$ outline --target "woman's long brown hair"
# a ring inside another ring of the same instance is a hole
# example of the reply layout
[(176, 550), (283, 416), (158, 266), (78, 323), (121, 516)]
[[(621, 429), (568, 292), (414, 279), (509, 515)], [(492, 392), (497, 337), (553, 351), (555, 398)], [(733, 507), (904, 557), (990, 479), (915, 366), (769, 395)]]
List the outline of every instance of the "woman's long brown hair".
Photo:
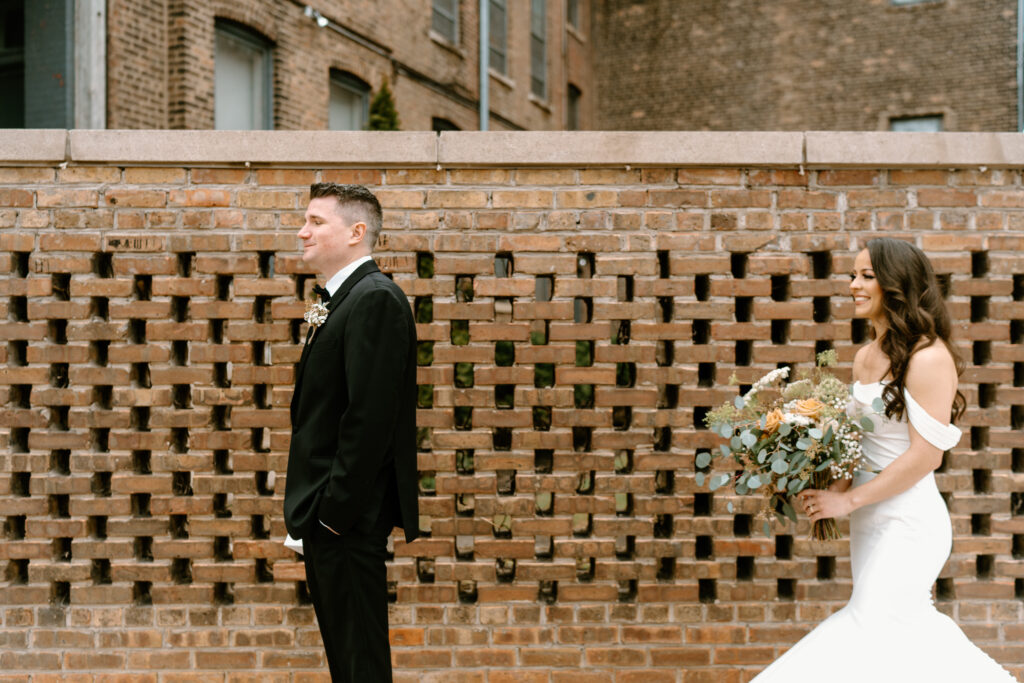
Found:
[[(963, 373), (964, 363), (951, 341), (951, 323), (949, 314), (930, 261), (920, 249), (906, 242), (890, 238), (876, 238), (867, 243), (872, 269), (883, 294), (882, 303), (888, 326), (880, 341), (881, 349), (889, 359), (892, 381), (885, 385), (883, 396), (886, 418), (902, 419), (906, 412), (904, 393), (909, 362), (915, 351), (940, 339), (952, 355), (958, 376)], [(963, 415), (966, 407), (966, 399), (958, 389), (952, 405), (950, 420), (954, 421)]]

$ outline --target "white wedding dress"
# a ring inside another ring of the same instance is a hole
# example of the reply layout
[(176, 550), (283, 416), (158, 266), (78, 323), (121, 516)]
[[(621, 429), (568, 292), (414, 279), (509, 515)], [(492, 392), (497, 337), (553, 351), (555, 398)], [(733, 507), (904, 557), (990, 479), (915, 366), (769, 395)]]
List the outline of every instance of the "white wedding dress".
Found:
[[(907, 491), (852, 512), (850, 541), (853, 590), (849, 603), (824, 621), (754, 679), (754, 683), (878, 683), (923, 681), (929, 683), (1015, 683), (1015, 678), (971, 642), (951, 619), (934, 609), (930, 591), (951, 550), (952, 530), (949, 515), (931, 472)], [(863, 433), (864, 469), (855, 473), (853, 487), (864, 483), (906, 451), (910, 444), (907, 422), (888, 419), (872, 411), (871, 403), (882, 395), (883, 383), (853, 384), (851, 412), (870, 416), (875, 431)], [(962, 433), (955, 426), (938, 422), (905, 391), (906, 413), (917, 432), (935, 446), (946, 451), (957, 444)]]

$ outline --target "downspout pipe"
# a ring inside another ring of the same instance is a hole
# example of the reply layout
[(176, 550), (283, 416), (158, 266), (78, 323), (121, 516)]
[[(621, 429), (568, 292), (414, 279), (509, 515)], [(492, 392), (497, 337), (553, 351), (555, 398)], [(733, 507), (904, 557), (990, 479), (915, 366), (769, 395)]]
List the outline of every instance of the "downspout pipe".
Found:
[[(489, 0), (479, 0), (479, 117), (479, 130), (488, 131), (489, 115)], [(1018, 1), (1024, 4), (1024, 0)]]

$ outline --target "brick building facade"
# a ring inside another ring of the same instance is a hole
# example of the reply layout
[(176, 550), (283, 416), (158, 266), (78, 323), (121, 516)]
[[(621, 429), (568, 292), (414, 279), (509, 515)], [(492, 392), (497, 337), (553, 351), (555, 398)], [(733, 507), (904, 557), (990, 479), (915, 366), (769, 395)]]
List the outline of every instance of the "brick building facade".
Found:
[[(883, 130), (1010, 131), (1018, 127), (1016, 4), (1013, 0), (779, 0), (754, 4), (737, 0), (486, 0), (491, 14), (488, 92), (491, 130)], [(366, 102), (388, 79), (404, 130), (478, 129), (480, 92), (479, 0), (210, 0), (78, 0), (11, 0), (0, 7), (0, 85), (16, 94), (26, 87), (24, 102), (13, 96), (0, 103), (0, 124), (11, 127), (120, 128), (360, 129), (366, 126)], [(260, 100), (253, 118), (217, 120), (217, 108), (238, 108), (249, 95)], [(244, 71), (249, 59), (259, 60), (258, 74)], [(93, 47), (92, 61), (84, 57), (82, 47)], [(16, 41), (23, 23), (28, 40)], [(343, 120), (330, 118), (337, 105)]]
[(763, 538), (753, 522), (760, 501), (695, 484), (695, 454), (716, 442), (699, 417), (737, 393), (730, 374), (748, 384), (781, 363), (806, 368), (824, 347), (838, 350), (845, 379), (867, 329), (851, 316), (846, 276), (858, 245), (878, 233), (912, 239), (930, 255), (947, 293), (958, 345), (969, 365), (960, 383), (968, 401), (963, 438), (935, 475), (953, 519), (954, 548), (936, 586), (937, 603), (984, 649), (1019, 676), (1024, 673), (1024, 145), (1017, 134), (441, 133), (34, 131), (0, 133), (0, 521), (0, 682), (78, 681), (327, 682), (324, 659), (298, 556), (283, 547), (282, 509), (293, 371), (305, 332), (301, 317), (314, 278), (300, 260), (296, 237), (310, 181), (360, 182), (374, 188), (386, 209), (378, 262), (407, 293), (418, 322), (421, 540), (390, 543), (391, 634), (397, 681), (742, 683), (849, 598), (851, 579), (847, 542), (810, 543), (806, 520)]
[(594, 42), (601, 47), (594, 51), (599, 130), (889, 130), (893, 121), (952, 131), (1017, 131), (1016, 35), (1017, 3), (1012, 0), (778, 0), (751, 3), (743, 0), (594, 0)]
[[(261, 127), (287, 130), (328, 128), (331, 77), (373, 94), (387, 78), (393, 91), (403, 130), (423, 130), (450, 125), (463, 129), (479, 128), (479, 25), (478, 2), (451, 2), (454, 12), (444, 36), (433, 28), (432, 1), (325, 0), (311, 4), (317, 14), (305, 12), (306, 3), (289, 0), (165, 0), (144, 3), (108, 0), (108, 128), (213, 128), (215, 124), (215, 63), (218, 27), (226, 24), (266, 42), (272, 64), (272, 124)], [(578, 127), (592, 127), (590, 46), (584, 27), (586, 7), (575, 20), (579, 28), (569, 25), (563, 2), (504, 2), (504, 64), (494, 59), (490, 69), (490, 129), (567, 129), (570, 83), (575, 88), (572, 105), (578, 113)], [(544, 82), (537, 95), (530, 79), (538, 75), (531, 62), (531, 11), (540, 11), (544, 18), (541, 60)]]

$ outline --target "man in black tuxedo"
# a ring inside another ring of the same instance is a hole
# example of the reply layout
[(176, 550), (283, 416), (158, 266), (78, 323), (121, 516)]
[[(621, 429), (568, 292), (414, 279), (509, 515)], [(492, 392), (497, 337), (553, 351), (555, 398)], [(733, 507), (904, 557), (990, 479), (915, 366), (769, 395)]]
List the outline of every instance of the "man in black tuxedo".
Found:
[(315, 287), (326, 306), (326, 319), (317, 326), (311, 324), (296, 372), (291, 409), (292, 430), (284, 505), (285, 523), (290, 536), (302, 540), (307, 582), (324, 643), (332, 680), (363, 683), (392, 680), (387, 618), (386, 541), (393, 527), (402, 526), (410, 543), (418, 534), (417, 473), (415, 438), (416, 376), (416, 331), (408, 300), (400, 288), (379, 271), (370, 254), (381, 228), (381, 207), (375, 196), (362, 185), (312, 184), (304, 225), (298, 234), (303, 243), (303, 260), (326, 280), (326, 289)]

